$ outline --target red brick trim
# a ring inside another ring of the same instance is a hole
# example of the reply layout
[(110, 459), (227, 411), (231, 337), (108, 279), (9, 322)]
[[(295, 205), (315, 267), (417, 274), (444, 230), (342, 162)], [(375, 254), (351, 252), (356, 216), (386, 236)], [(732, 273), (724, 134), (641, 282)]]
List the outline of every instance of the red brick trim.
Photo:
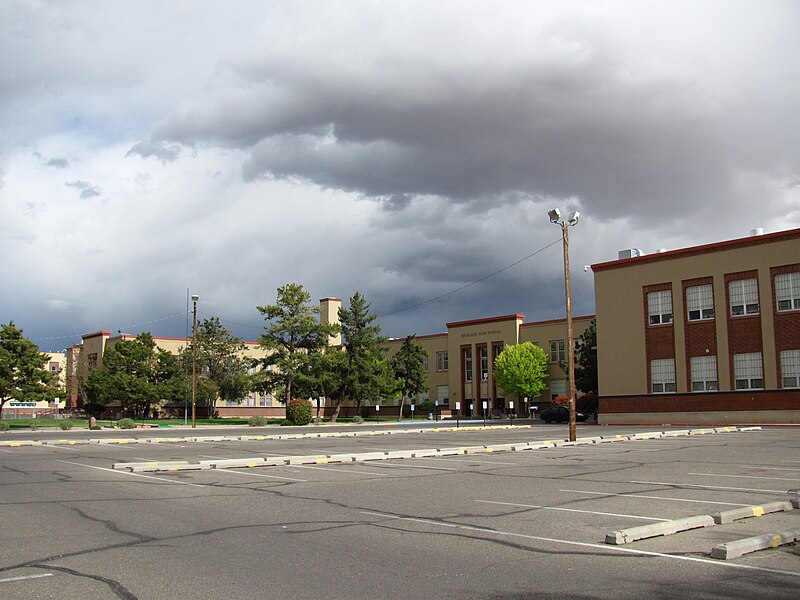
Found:
[(525, 315), (523, 314), (512, 314), (500, 316), (469, 320), (446, 323), (447, 328), (452, 328), (475, 325), (510, 320), (523, 320)]
[(765, 410), (800, 410), (800, 388), (789, 390), (754, 390), (730, 392), (708, 392), (604, 397), (600, 398), (599, 410), (600, 414), (627, 413), (684, 412), (736, 411)]

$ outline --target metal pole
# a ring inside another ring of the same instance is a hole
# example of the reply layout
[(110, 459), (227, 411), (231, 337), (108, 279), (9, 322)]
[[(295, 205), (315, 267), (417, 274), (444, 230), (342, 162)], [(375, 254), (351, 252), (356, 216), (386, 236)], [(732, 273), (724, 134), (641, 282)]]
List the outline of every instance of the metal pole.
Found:
[(193, 298), (193, 331), (192, 342), (193, 346), (192, 351), (192, 428), (196, 428), (196, 368), (197, 346), (196, 326), (197, 324), (197, 300)]
[(575, 375), (574, 336), (573, 330), (572, 313), (571, 286), (569, 260), (569, 240), (568, 231), (569, 223), (565, 220), (562, 224), (564, 260), (565, 286), (567, 319), (568, 337), (568, 361), (570, 394), (569, 407), (569, 437), (570, 441), (576, 441), (577, 434), (576, 427), (576, 398)]

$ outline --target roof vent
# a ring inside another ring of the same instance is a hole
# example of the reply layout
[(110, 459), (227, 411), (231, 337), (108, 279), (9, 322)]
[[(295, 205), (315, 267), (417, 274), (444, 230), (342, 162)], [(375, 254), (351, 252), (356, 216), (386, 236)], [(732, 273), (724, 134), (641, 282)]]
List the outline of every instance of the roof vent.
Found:
[(627, 249), (618, 251), (618, 259), (624, 259), (638, 257), (646, 255), (643, 251), (637, 248), (631, 248)]
[(760, 236), (764, 234), (764, 229), (762, 228), (755, 228), (751, 230), (750, 231), (750, 236)]

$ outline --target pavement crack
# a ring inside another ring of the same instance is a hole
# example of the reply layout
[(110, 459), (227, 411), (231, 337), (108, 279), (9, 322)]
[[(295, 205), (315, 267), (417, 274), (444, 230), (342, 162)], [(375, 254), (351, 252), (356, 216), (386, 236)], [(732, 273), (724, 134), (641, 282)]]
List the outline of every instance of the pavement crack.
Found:
[(98, 575), (86, 573), (65, 567), (43, 564), (32, 563), (28, 566), (50, 570), (54, 570), (78, 577), (90, 579), (100, 582), (108, 586), (111, 591), (119, 598), (126, 600), (138, 600), (138, 597), (131, 592), (118, 581)]

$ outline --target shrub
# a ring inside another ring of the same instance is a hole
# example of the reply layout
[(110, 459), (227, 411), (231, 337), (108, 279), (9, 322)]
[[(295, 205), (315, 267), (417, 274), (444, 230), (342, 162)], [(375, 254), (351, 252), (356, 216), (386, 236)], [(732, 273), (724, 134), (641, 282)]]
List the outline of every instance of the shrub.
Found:
[(298, 426), (304, 426), (310, 423), (313, 417), (312, 407), (310, 401), (297, 399), (291, 401), (287, 404), (286, 411), (287, 420)]
[(99, 425), (94, 425), (89, 427), (90, 430), (100, 430), (103, 428)]
[(10, 425), (7, 423), (0, 421), (0, 431), (7, 431), (10, 429)]
[(62, 430), (67, 430), (72, 429), (73, 425), (72, 421), (68, 420), (64, 420), (59, 422), (59, 428)]
[(259, 427), (267, 425), (267, 420), (264, 416), (258, 415), (253, 415), (248, 420), (248, 425), (252, 427)]
[(121, 429), (135, 429), (135, 423), (133, 419), (127, 418), (123, 418), (118, 421), (118, 427)]
[(285, 419), (279, 422), (280, 427), (281, 426), (291, 426), (295, 424), (291, 421), (287, 419)]
[(364, 419), (360, 416), (355, 416), (352, 418), (352, 422), (358, 424), (360, 424), (364, 422)]
[(322, 424), (323, 420), (322, 417), (316, 417), (313, 419), (313, 423), (317, 425)]
[(569, 396), (563, 395), (556, 397), (552, 402), (553, 405), (564, 406), (569, 406), (569, 402), (570, 400)]

